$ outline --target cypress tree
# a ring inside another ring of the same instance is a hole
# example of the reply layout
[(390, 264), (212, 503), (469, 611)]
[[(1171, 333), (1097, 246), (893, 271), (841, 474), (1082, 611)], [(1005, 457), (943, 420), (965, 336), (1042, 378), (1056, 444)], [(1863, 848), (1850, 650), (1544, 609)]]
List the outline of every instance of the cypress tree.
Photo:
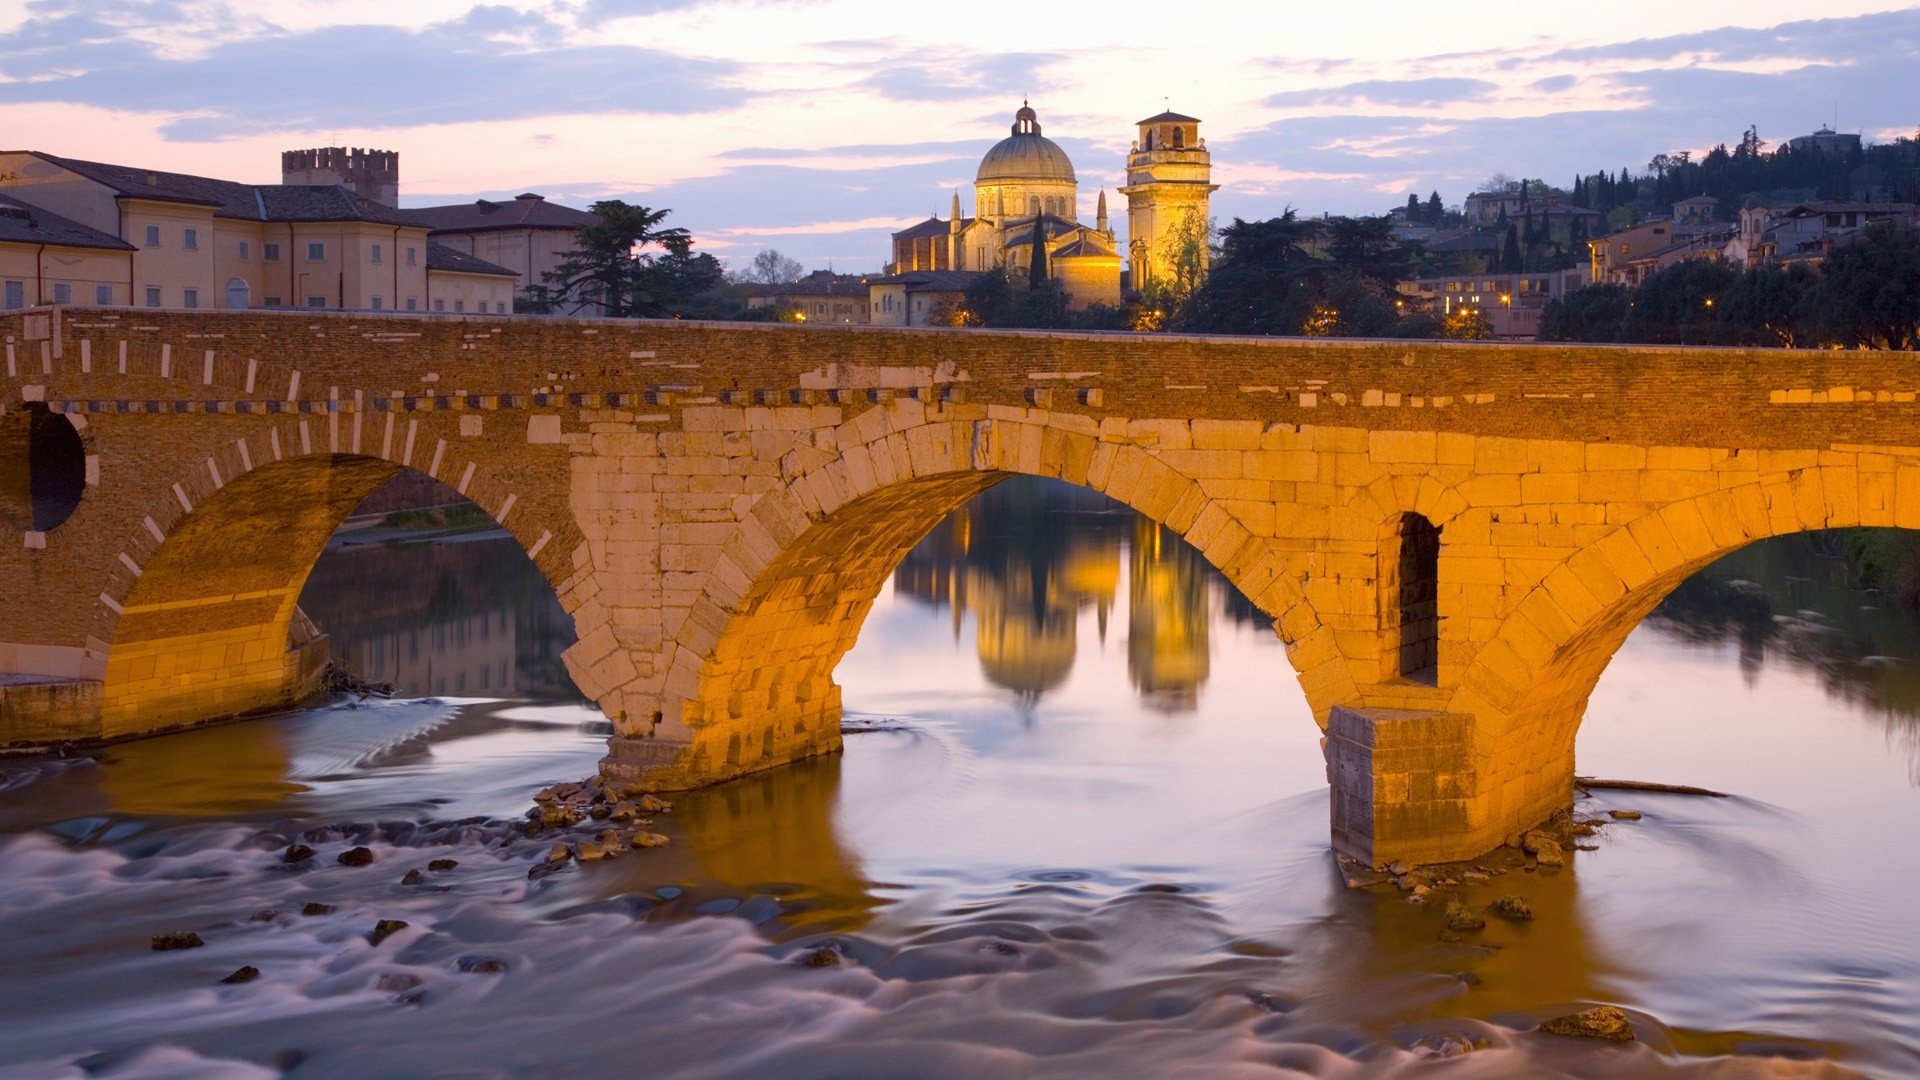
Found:
[(1044, 214), (1035, 217), (1029, 280), (1030, 287), (1038, 285), (1048, 277)]

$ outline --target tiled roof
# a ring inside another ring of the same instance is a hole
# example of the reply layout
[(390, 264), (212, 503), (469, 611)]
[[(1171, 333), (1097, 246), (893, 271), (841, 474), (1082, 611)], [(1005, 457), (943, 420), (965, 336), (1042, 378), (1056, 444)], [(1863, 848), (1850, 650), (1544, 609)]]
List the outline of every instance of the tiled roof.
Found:
[(0, 194), (0, 242), (12, 242), (131, 251), (134, 247), (109, 234)]
[(1052, 258), (1068, 258), (1092, 256), (1118, 258), (1117, 253), (1099, 246), (1085, 239), (1081, 239), (1057, 251), (1052, 253)]
[(43, 159), (104, 185), (127, 197), (212, 206), (216, 216), (258, 221), (368, 221), (393, 225), (414, 224), (400, 212), (336, 185), (250, 185), (232, 181), (40, 154)]
[(1170, 111), (1164, 112), (1138, 122), (1138, 124), (1169, 122), (1200, 123), (1199, 119)]
[(397, 213), (434, 231), (472, 232), (501, 229), (530, 228), (554, 228), (576, 230), (598, 223), (598, 216), (590, 212), (552, 202), (537, 194), (526, 193), (507, 201), (478, 200), (468, 203), (402, 209)]
[(976, 271), (930, 270), (914, 270), (869, 280), (871, 284), (905, 284), (908, 292), (919, 291), (962, 291), (981, 274)]
[(934, 216), (904, 230), (891, 234), (894, 240), (907, 240), (949, 235), (951, 223)]
[(517, 272), (457, 250), (447, 245), (429, 241), (427, 245), (427, 269), (432, 270), (514, 277), (520, 276)]

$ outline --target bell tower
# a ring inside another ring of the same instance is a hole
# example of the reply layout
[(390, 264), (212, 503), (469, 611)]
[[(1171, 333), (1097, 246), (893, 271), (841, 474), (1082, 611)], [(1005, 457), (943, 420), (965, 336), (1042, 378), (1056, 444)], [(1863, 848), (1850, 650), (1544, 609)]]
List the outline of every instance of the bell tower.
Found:
[(1210, 182), (1210, 155), (1198, 131), (1199, 119), (1169, 111), (1138, 122), (1138, 136), (1127, 158), (1127, 184), (1118, 190), (1128, 199), (1128, 257), (1135, 291), (1174, 286), (1184, 276), (1193, 278), (1187, 287), (1195, 286), (1207, 267), (1206, 225), (1209, 215), (1210, 194), (1218, 188)]

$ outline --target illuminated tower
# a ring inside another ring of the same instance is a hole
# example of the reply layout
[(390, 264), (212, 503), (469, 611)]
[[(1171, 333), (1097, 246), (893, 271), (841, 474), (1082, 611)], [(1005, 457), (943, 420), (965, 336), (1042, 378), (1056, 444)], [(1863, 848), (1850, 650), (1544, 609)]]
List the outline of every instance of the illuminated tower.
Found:
[(1210, 182), (1210, 155), (1198, 133), (1199, 120), (1169, 111), (1138, 122), (1138, 135), (1127, 160), (1127, 185), (1118, 190), (1128, 198), (1128, 252), (1132, 289), (1196, 287), (1207, 265), (1206, 227), (1210, 194), (1218, 187)]

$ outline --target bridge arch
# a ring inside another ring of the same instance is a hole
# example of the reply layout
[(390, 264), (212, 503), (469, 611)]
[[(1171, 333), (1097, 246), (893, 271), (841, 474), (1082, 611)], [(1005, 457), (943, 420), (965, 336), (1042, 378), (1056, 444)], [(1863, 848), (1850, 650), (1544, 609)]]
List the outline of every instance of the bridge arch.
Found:
[[(1105, 494), (1181, 536), (1270, 617), (1323, 724), (1328, 703), (1351, 694), (1356, 682), (1332, 627), (1321, 622), (1270, 523), (1248, 522), (1231, 500), (1208, 495), (1201, 481), (1185, 475), (1140, 446), (1050, 422), (1043, 413), (1025, 419), (955, 420), (936, 416), (898, 426), (843, 425), (826, 440), (840, 449), (785, 472), (782, 483), (759, 498), (705, 564), (706, 586), (677, 625), (668, 627), (669, 649), (659, 709), (620, 722), (606, 771), (612, 779), (659, 787), (696, 786), (838, 748), (841, 697), (831, 673), (855, 641), (874, 600), (905, 555), (939, 522), (985, 490), (1015, 475), (1055, 478)], [(1378, 501), (1416, 503), (1443, 517), (1453, 512), (1442, 484), (1398, 492), (1386, 487), (1340, 510), (1343, 515), (1386, 513)]]
[[(95, 604), (91, 647), (101, 656), (100, 733), (105, 737), (162, 730), (289, 704), (311, 690), (327, 657), (318, 632), (297, 609), (300, 591), (334, 531), (371, 492), (403, 471), (448, 474), (437, 459), (431, 471), (389, 456), (319, 451), (299, 419), (289, 419), (225, 444), (186, 474), (161, 478), (132, 523), (134, 533), (120, 538), (119, 565)], [(573, 574), (572, 559), (561, 553), (579, 544), (571, 519), (553, 520), (537, 505), (523, 509), (509, 482), (475, 461), (458, 465), (459, 489), (505, 527), (559, 592)]]
[(1478, 717), (1477, 748), (1483, 771), (1483, 787), (1514, 821), (1543, 806), (1542, 816), (1563, 804), (1572, 785), (1575, 741), (1589, 698), (1610, 661), (1632, 631), (1679, 585), (1718, 559), (1756, 541), (1810, 531), (1865, 526), (1920, 528), (1920, 468), (1895, 468), (1889, 459), (1884, 471), (1864, 471), (1854, 465), (1817, 465), (1670, 503), (1632, 519), (1565, 559), (1522, 598), (1491, 638), (1477, 650), (1450, 704), (1453, 711)]

